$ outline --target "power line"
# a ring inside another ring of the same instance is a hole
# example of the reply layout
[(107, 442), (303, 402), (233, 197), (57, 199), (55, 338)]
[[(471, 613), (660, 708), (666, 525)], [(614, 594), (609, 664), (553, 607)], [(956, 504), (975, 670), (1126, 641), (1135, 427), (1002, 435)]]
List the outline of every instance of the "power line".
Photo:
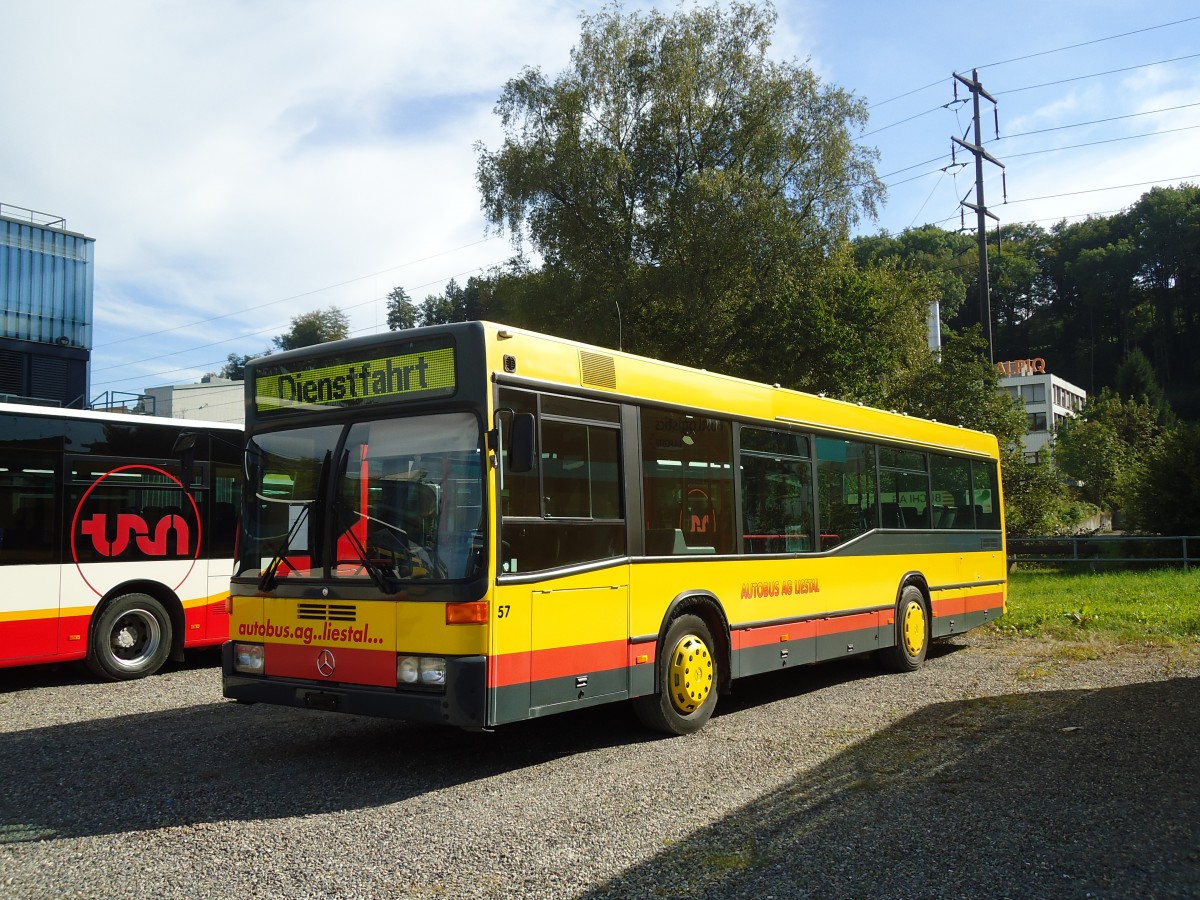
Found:
[(1199, 20), (1200, 16), (1194, 16), (1179, 20), (1091, 40), (1022, 56), (985, 64), (975, 67), (980, 69), (989, 67), (993, 67), (1065, 51), (1147, 32)]
[[(1186, 181), (1200, 177), (1199, 173), (1190, 175), (1174, 176), (1147, 181), (1109, 186), (1026, 198), (1007, 200), (1005, 205), (1013, 205), (1018, 203), (1029, 202), (1051, 199), (1137, 187), (1154, 186), (1175, 186), (1168, 183)], [(944, 218), (928, 223), (939, 226), (959, 217), (959, 210)], [(1063, 219), (1099, 215), (1104, 213), (1088, 213), (1077, 215), (1066, 215), (1054, 218), (1054, 222)], [(1046, 218), (1034, 221), (1047, 221)]]
[[(1200, 106), (1200, 102), (1192, 103), (1111, 117), (1023, 132), (1002, 135), (984, 142), (990, 144), (1001, 141), (1090, 125), (1103, 124), (1109, 122), (1178, 110)], [(893, 176), (924, 166), (945, 160), (947, 156), (944, 154), (877, 176), (881, 182)], [(1169, 133), (1169, 130), (1141, 135), (1129, 136), (1111, 140), (1118, 140)], [(917, 179), (910, 178), (897, 182), (885, 183), (889, 187), (897, 186)], [(1051, 150), (1014, 154), (1006, 154), (1010, 156), (1030, 155), (1034, 153), (1053, 152)], [(939, 168), (924, 173), (917, 178), (943, 171)], [(1088, 146), (1087, 144), (1073, 145), (1073, 147)], [(1052, 149), (1071, 149), (1069, 147)], [(1102, 144), (1107, 141), (1097, 141)]]
[(1155, 136), (1191, 130), (1200, 128), (1200, 124), (1135, 135), (1130, 135), (1059, 147), (1015, 153), (1006, 153), (1005, 158), (1009, 159), (1075, 149)]
[(1075, 191), (1007, 201), (1008, 205), (1024, 202), (1058, 198), (1077, 195), (1151, 185), (1159, 185), (1165, 182), (1183, 181), (1189, 179), (1200, 178), (1200, 173), (1191, 175), (1176, 176), (1148, 181)]
[(153, 332), (143, 333), (97, 345), (97, 349), (144, 338), (156, 336), (217, 321), (223, 319), (301, 298), (376, 277), (380, 275), (476, 246), (499, 238), (489, 237), (459, 247), (433, 254), (423, 258), (399, 264), (372, 274), (359, 276), (334, 284), (300, 293), (236, 311)]
[(1178, 57), (1147, 63), (1062, 79), (1054, 81), (1017, 88), (995, 92), (1002, 95), (1010, 94), (1097, 77), (1140, 69), (1200, 57), (1200, 53), (1195, 53)]
[[(93, 369), (93, 374), (125, 368), (130, 366), (209, 348), (270, 333), (282, 327), (278, 324), (217, 341), (173, 351), (155, 356), (131, 360), (121, 364)], [(445, 278), (436, 279), (417, 286), (417, 290), (471, 274), (498, 265), (503, 261), (475, 267)], [(365, 301), (344, 307), (344, 309), (353, 309), (386, 299), (386, 297), (373, 297)], [(102, 383), (113, 384), (147, 378), (141, 375), (118, 379), (107, 379)], [(202, 366), (188, 366), (180, 369), (166, 370), (163, 374), (197, 368)], [(219, 360), (216, 365), (223, 364), (227, 360)]]
[(859, 135), (860, 139), (877, 134), (898, 126), (915, 120), (945, 108), (946, 104), (943, 104), (924, 111), (887, 125)]
[(868, 106), (868, 110), (885, 105), (942, 84), (944, 83), (945, 78), (939, 78), (938, 80), (918, 88), (916, 88), (886, 100), (875, 103)]
[(1069, 124), (1024, 132), (1001, 135), (993, 140), (1003, 140), (1028, 136), (1090, 125), (1101, 124), (1131, 118), (1162, 113), (1200, 106), (1199, 102), (1152, 110)]
[[(1010, 63), (1052, 54), (1147, 32), (1200, 20), (1200, 15), (1112, 35), (1074, 44), (1059, 47), (981, 65), (959, 67), (963, 71), (973, 68), (979, 69), (1004, 65)], [(868, 109), (879, 107), (930, 89), (944, 83), (944, 77), (930, 83), (910, 90), (885, 100), (869, 105)]]

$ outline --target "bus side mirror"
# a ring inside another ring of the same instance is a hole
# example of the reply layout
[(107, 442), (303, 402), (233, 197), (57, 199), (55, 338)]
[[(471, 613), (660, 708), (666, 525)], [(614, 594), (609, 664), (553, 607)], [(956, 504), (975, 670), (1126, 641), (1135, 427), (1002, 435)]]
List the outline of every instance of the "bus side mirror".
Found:
[(192, 432), (181, 432), (173, 444), (173, 452), (179, 460), (181, 469), (182, 482), (186, 490), (190, 490), (195, 457), (195, 448), (199, 434)]
[(533, 470), (535, 461), (535, 417), (529, 413), (514, 414), (511, 432), (511, 439), (508, 456), (509, 460), (509, 471), (516, 473), (525, 473)]

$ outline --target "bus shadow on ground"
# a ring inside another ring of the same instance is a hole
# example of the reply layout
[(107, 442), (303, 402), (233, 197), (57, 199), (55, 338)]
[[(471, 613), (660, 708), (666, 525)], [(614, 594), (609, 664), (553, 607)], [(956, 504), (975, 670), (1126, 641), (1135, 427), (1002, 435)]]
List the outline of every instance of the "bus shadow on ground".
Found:
[[(49, 663), (0, 669), (0, 695), (28, 690), (77, 684), (104, 684), (105, 680), (98, 677), (88, 669), (83, 661)], [(209, 668), (219, 668), (221, 659), (219, 646), (188, 650), (183, 661), (167, 661), (159, 672), (149, 678), (153, 678), (174, 671), (185, 671)]]
[(1109, 689), (1015, 694), (933, 705), (857, 744), (778, 791), (762, 797), (583, 896), (586, 900), (657, 895), (715, 898), (904, 896), (909, 897), (1061, 897), (1200, 896), (1200, 683), (1200, 678), (1177, 679)]
[[(313, 712), (273, 706), (220, 702), (0, 734), (0, 757), (6, 764), (5, 790), (0, 795), (0, 845), (48, 839), (134, 832), (209, 821), (268, 819), (376, 807), (598, 749), (661, 740), (636, 722), (629, 704), (619, 703), (506, 725), (491, 733), (472, 733), (449, 727)], [(718, 716), (819, 691), (838, 684), (880, 676), (880, 670), (864, 657), (795, 668), (745, 679), (718, 704)], [(6, 672), (0, 693), (61, 685), (68, 688), (94, 680), (78, 666), (63, 664)], [(193, 653), (172, 669), (212, 668), (213, 654)], [(933, 648), (931, 659), (958, 649), (947, 645)]]

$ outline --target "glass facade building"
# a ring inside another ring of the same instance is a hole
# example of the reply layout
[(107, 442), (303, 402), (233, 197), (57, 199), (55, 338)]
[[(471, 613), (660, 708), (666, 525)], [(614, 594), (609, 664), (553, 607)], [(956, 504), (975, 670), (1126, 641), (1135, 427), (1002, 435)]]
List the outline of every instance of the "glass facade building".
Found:
[(66, 230), (63, 219), (0, 203), (0, 399), (81, 408), (88, 406), (88, 368), (92, 339), (94, 258), (94, 239)]

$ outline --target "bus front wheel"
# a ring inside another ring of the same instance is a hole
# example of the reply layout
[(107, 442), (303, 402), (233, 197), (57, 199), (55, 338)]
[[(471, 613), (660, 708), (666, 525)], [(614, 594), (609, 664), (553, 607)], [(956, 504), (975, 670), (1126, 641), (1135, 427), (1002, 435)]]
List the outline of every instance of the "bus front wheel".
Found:
[(919, 588), (910, 584), (903, 588), (897, 605), (895, 645), (878, 651), (878, 660), (886, 668), (895, 672), (911, 672), (920, 668), (926, 657), (930, 641), (930, 623), (924, 596)]
[(140, 678), (154, 673), (164, 664), (170, 651), (172, 640), (172, 627), (170, 618), (162, 604), (150, 595), (142, 593), (132, 593), (117, 597), (105, 607), (95, 622), (89, 645), (87, 663), (92, 672), (103, 678), (116, 681)]
[(662, 657), (658, 663), (658, 689), (655, 694), (637, 698), (633, 702), (635, 713), (645, 726), (667, 734), (680, 735), (692, 733), (700, 729), (710, 718), (715, 707), (717, 695), (717, 664), (714, 641), (710, 629), (700, 617), (686, 613), (672, 621), (662, 642)]

